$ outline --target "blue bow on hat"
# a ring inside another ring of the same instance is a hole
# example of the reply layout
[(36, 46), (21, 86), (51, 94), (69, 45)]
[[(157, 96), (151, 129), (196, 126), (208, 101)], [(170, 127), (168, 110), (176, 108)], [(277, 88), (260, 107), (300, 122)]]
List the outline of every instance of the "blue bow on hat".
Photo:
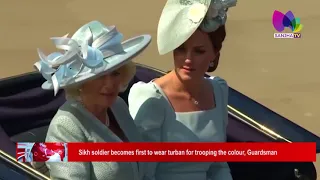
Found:
[[(90, 28), (88, 28), (86, 34), (87, 35), (84, 41), (79, 44), (76, 40), (66, 37), (68, 36), (51, 38), (51, 39), (58, 49), (65, 50), (65, 55), (59, 52), (55, 52), (49, 55), (50, 56), (45, 56), (43, 52), (38, 48), (38, 54), (41, 60), (33, 65), (39, 70), (39, 71), (47, 81), (52, 83), (54, 88), (54, 95), (56, 95), (62, 83), (66, 83), (74, 78), (86, 67), (90, 69), (96, 68), (102, 65), (106, 65), (103, 53), (99, 49), (92, 47), (93, 39), (92, 34)], [(117, 39), (121, 42), (120, 38)], [(53, 67), (59, 67), (56, 69)]]
[(134, 56), (142, 52), (149, 44), (151, 40), (151, 35), (143, 35), (137, 36), (123, 42), (122, 43), (123, 35), (119, 32), (118, 32), (115, 26), (106, 26), (98, 21), (93, 21), (83, 25), (70, 39), (66, 35), (62, 37), (57, 37), (51, 38), (56, 47), (65, 53), (55, 52), (47, 56), (40, 50), (38, 48), (38, 54), (41, 60), (34, 64), (35, 67), (47, 81), (41, 85), (43, 89), (53, 89), (55, 96), (59, 89), (72, 85), (78, 84), (110, 72), (129, 62)]
[(228, 8), (235, 6), (236, 6), (237, 0), (213, 0), (215, 1), (211, 1), (211, 3), (207, 12), (206, 16), (200, 25), (200, 27), (203, 31), (208, 32), (212, 32), (218, 29), (220, 26), (225, 24), (227, 19), (227, 12)]

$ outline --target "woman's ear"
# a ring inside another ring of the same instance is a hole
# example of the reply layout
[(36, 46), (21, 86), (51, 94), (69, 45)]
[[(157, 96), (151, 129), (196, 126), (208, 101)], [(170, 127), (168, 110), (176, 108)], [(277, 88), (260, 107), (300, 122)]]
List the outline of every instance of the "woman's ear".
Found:
[(220, 57), (220, 52), (218, 52), (216, 57), (215, 58), (215, 59), (210, 62), (209, 67), (207, 71), (208, 72), (212, 72), (216, 70), (218, 66)]

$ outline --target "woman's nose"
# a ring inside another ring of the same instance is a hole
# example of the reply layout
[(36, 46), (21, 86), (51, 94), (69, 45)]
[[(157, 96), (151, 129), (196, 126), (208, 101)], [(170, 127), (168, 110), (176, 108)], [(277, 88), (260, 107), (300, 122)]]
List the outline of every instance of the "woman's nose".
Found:
[(108, 89), (111, 89), (116, 88), (118, 83), (117, 80), (110, 76), (108, 76), (104, 82), (104, 87)]
[(107, 87), (111, 85), (112, 84), (112, 80), (111, 80), (110, 76), (106, 75), (103, 80), (102, 85), (105, 87)]
[(193, 58), (192, 57), (193, 55), (191, 50), (188, 50), (187, 52), (186, 50), (185, 63), (191, 63)]
[(192, 62), (191, 59), (192, 58), (186, 58), (185, 61), (186, 64), (190, 64)]

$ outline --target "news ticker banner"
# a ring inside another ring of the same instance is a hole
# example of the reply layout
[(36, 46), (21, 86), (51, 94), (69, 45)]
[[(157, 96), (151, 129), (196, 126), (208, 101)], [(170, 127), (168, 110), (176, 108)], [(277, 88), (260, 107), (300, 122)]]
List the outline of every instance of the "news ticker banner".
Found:
[(316, 162), (316, 143), (17, 143), (17, 160), (22, 162), (41, 161), (59, 162), (63, 161), (74, 162), (123, 162)]

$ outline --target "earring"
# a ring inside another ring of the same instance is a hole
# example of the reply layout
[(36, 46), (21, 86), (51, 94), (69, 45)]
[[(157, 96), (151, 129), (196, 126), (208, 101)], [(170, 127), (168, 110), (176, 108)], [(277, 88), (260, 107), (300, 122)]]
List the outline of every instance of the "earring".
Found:
[(214, 67), (214, 63), (215, 65), (214, 60), (212, 60), (211, 62), (210, 60), (209, 69)]
[(212, 72), (216, 70), (218, 66), (219, 63), (220, 53), (218, 53), (214, 60), (210, 61), (209, 67), (207, 71), (208, 72)]

